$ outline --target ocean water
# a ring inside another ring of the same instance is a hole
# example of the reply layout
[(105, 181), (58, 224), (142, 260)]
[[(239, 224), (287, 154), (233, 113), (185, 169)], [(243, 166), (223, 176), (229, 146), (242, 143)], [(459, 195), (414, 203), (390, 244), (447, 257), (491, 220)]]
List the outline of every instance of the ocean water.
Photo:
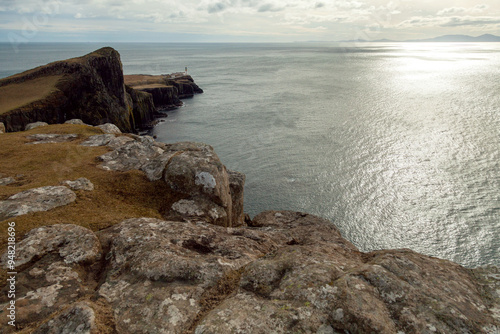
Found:
[[(204, 142), (213, 146), (227, 168), (246, 173), (245, 208), (252, 215), (269, 209), (305, 211), (331, 220), (349, 240), (364, 251), (391, 248), (409, 248), (422, 253), (455, 261), (469, 267), (490, 264), (500, 265), (500, 44), (417, 44), (367, 44), (352, 46), (301, 44), (112, 44), (121, 54), (125, 74), (158, 74), (183, 71), (185, 66), (205, 93), (184, 101), (184, 106), (168, 113), (168, 117), (153, 131), (160, 141), (169, 142), (188, 140)], [(8, 44), (0, 45), (0, 78), (52, 61), (81, 55), (105, 45), (91, 44), (33, 44), (24, 44), (16, 54)]]

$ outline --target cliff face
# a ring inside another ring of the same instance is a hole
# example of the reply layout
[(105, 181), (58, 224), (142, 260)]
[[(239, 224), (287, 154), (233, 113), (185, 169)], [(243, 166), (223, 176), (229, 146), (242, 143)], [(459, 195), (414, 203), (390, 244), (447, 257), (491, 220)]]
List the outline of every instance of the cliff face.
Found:
[[(12, 98), (6, 92), (12, 87), (21, 91), (27, 87), (34, 86), (25, 103), (10, 109), (0, 111), (0, 121), (5, 124), (7, 131), (18, 131), (23, 130), (26, 124), (37, 121), (44, 121), (48, 123), (62, 123), (69, 119), (77, 118), (82, 119), (85, 123), (95, 125), (110, 122), (116, 124), (122, 131), (133, 132), (143, 119), (148, 120), (153, 118), (155, 107), (141, 94), (133, 94), (127, 93), (124, 83), (122, 67), (119, 53), (111, 48), (103, 48), (82, 57), (56, 62), (7, 78), (0, 80), (0, 94), (4, 92), (2, 99), (8, 100)], [(46, 94), (38, 94), (37, 86), (44, 87), (48, 85), (52, 86)], [(47, 79), (57, 77), (56, 82)]]
[(182, 105), (181, 99), (190, 98), (197, 94), (203, 93), (203, 91), (194, 81), (192, 77), (188, 75), (178, 74), (177, 76), (171, 75), (159, 75), (155, 76), (151, 75), (125, 75), (125, 83), (137, 90), (149, 93), (153, 96), (154, 103), (157, 109), (162, 110), (168, 110), (176, 108)]

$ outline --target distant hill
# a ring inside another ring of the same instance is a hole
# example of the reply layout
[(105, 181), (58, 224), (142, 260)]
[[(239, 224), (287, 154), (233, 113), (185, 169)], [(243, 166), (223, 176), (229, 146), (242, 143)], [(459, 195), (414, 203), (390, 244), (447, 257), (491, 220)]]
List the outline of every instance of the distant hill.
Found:
[(446, 35), (433, 38), (429, 39), (413, 40), (409, 40), (405, 42), (500, 42), (500, 37), (493, 35), (489, 34), (485, 34), (480, 36), (475, 37), (466, 35)]

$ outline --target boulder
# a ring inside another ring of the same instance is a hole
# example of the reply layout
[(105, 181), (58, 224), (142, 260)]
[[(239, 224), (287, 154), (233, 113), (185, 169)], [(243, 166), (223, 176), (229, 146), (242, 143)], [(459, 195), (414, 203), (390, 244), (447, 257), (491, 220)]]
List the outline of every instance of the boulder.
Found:
[(34, 122), (26, 125), (24, 130), (26, 131), (34, 129), (38, 127), (41, 127), (48, 126), (48, 123), (44, 122)]
[(107, 124), (104, 124), (96, 126), (96, 127), (101, 129), (104, 133), (109, 134), (120, 134), (122, 133), (119, 128), (115, 125), (110, 123), (105, 123)]
[(80, 119), (70, 119), (72, 120), (68, 120), (64, 122), (64, 124), (68, 124), (83, 125), (87, 125)]
[(0, 201), (0, 221), (8, 218), (26, 214), (32, 212), (47, 211), (54, 208), (72, 203), (76, 200), (76, 195), (74, 192), (63, 186), (48, 186), (44, 187), (27, 190), (9, 197), (6, 201)]
[(92, 182), (89, 179), (85, 178), (79, 178), (71, 182), (70, 180), (62, 182), (62, 184), (67, 186), (71, 189), (76, 191), (81, 190), (88, 191), (92, 191), (94, 190), (94, 186)]
[[(177, 201), (166, 214), (165, 218), (189, 221), (204, 221), (225, 226), (237, 226), (242, 225), (244, 220), (243, 207), (243, 191), (245, 176), (240, 173), (228, 171), (221, 162), (211, 146), (199, 143), (185, 142), (170, 144), (157, 143), (151, 136), (137, 136), (106, 143), (116, 149), (99, 157), (102, 162), (99, 167), (106, 170), (115, 171), (127, 171), (135, 169), (145, 172), (150, 181), (157, 181), (163, 179), (166, 185), (184, 201)], [(100, 145), (106, 142), (99, 137), (93, 136), (81, 145)], [(190, 208), (185, 207), (188, 203), (193, 206)]]
[(75, 140), (78, 138), (78, 134), (33, 134), (35, 135), (30, 135), (26, 137), (30, 140), (34, 141), (26, 144), (39, 144), (56, 143), (67, 142)]
[(6, 130), (5, 126), (3, 122), (0, 122), (0, 134), (3, 133), (7, 132), (6, 131)]

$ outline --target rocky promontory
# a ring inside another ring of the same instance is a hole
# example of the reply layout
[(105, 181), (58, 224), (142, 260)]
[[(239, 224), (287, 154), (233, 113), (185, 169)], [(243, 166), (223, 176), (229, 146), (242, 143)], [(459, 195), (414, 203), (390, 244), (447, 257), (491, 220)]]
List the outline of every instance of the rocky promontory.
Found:
[(119, 53), (114, 49), (106, 47), (81, 57), (55, 62), (0, 80), (0, 122), (4, 124), (7, 132), (24, 130), (28, 123), (42, 121), (51, 124), (63, 123), (71, 119), (81, 119), (87, 124), (96, 125), (108, 122), (117, 125), (123, 132), (133, 132), (150, 124), (154, 120), (157, 110), (182, 104), (180, 99), (202, 92), (190, 76), (184, 76), (166, 79), (168, 76), (161, 76), (162, 80), (157, 80), (154, 88), (142, 85), (135, 89), (126, 85)]
[(152, 95), (155, 106), (160, 110), (169, 110), (183, 105), (181, 99), (190, 98), (197, 94), (203, 93), (203, 91), (194, 81), (192, 77), (184, 73), (175, 73), (177, 74), (159, 75), (124, 75), (126, 85), (131, 87), (136, 90), (148, 93)]

